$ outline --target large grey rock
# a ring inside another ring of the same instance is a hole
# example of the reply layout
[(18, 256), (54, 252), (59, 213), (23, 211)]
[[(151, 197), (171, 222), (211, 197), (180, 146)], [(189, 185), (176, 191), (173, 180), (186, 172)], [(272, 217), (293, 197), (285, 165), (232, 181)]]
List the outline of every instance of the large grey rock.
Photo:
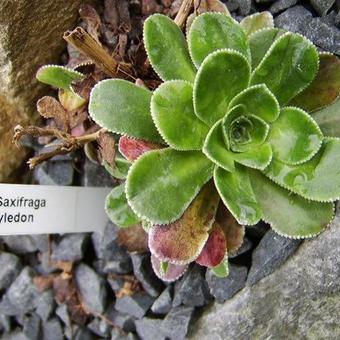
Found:
[(39, 251), (43, 252), (48, 250), (48, 235), (9, 235), (7, 236), (2, 236), (2, 238), (11, 252), (18, 254), (22, 254), (34, 252)]
[(122, 313), (124, 313), (139, 319), (143, 317), (149, 309), (153, 303), (155, 299), (146, 294), (137, 294), (132, 296), (128, 296), (126, 295), (116, 300), (115, 307), (116, 310)]
[(284, 10), (297, 4), (298, 0), (277, 0), (279, 1), (275, 1), (271, 7), (269, 9), (271, 13), (275, 14), (280, 12)]
[(233, 298), (222, 305), (215, 304), (205, 311), (201, 319), (193, 325), (190, 339), (294, 339), (338, 339), (340, 335), (339, 313), (340, 305), (340, 216), (339, 212), (334, 221), (328, 229), (315, 239), (305, 241), (291, 258), (273, 273), (260, 281), (254, 287), (247, 287), (241, 291)]
[(59, 56), (65, 45), (62, 36), (65, 30), (72, 28), (76, 20), (78, 10), (82, 0), (64, 1), (38, 0), (1, 0), (0, 5), (0, 121), (0, 182), (5, 181), (11, 173), (21, 162), (25, 153), (19, 150), (11, 143), (13, 127), (17, 124), (23, 124), (33, 123), (35, 101), (40, 95), (43, 88), (35, 79), (37, 68), (44, 64), (58, 62)]
[(54, 185), (67, 186), (71, 185), (73, 181), (74, 171), (73, 164), (69, 161), (50, 161), (38, 166), (35, 170), (35, 177), (40, 185)]

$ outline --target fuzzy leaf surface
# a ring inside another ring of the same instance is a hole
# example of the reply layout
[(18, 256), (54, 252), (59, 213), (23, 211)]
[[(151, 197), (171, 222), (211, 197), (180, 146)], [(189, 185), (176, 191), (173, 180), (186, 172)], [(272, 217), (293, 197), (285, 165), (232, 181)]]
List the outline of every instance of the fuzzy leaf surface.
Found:
[(130, 207), (127, 202), (126, 197), (124, 190), (124, 184), (120, 184), (122, 185), (117, 186), (110, 192), (106, 198), (105, 205), (105, 209), (107, 214), (113, 223), (114, 223), (120, 227), (128, 227), (136, 224), (140, 222), (140, 220), (135, 214)]
[(286, 32), (282, 29), (274, 28), (268, 28), (266, 29), (260, 30), (256, 32), (249, 37), (249, 44), (251, 52), (252, 60), (251, 58), (252, 64), (252, 69), (255, 69), (260, 63), (269, 49), (276, 40)]
[(66, 90), (71, 90), (71, 82), (84, 78), (84, 75), (81, 73), (65, 67), (56, 65), (47, 65), (42, 67), (37, 71), (36, 78), (41, 82), (50, 85), (54, 87), (59, 88)]
[(205, 13), (195, 18), (189, 30), (188, 39), (189, 48), (191, 56), (196, 66), (199, 67), (207, 56), (213, 52), (220, 49), (232, 49), (239, 52), (248, 60), (250, 60), (250, 52), (246, 35), (240, 25), (232, 18), (222, 13), (213, 13)]
[(209, 236), (209, 232), (215, 219), (216, 212), (220, 199), (212, 181), (205, 186), (193, 201), (180, 219), (168, 225), (154, 225), (149, 232), (149, 246), (151, 253), (155, 255), (159, 260), (177, 264), (186, 264), (195, 260), (201, 252)]
[(293, 98), (310, 84), (317, 72), (318, 68), (318, 53), (315, 46), (305, 38), (300, 35), (292, 33), (286, 33), (276, 40), (268, 51), (264, 58), (254, 71), (252, 75), (251, 84), (265, 84), (276, 97), (281, 105), (285, 105)]
[(229, 110), (238, 105), (243, 105), (247, 113), (255, 115), (267, 122), (272, 122), (276, 120), (279, 115), (280, 111), (279, 105), (275, 97), (264, 84), (263, 84), (250, 87), (243, 91), (232, 99), (229, 105)]
[(258, 203), (252, 188), (248, 174), (247, 169), (240, 165), (236, 167), (235, 172), (229, 172), (217, 167), (214, 173), (214, 182), (224, 204), (240, 224), (252, 225), (257, 223), (261, 219), (262, 213), (260, 205)]
[(294, 194), (276, 184), (256, 170), (251, 170), (250, 174), (251, 182), (254, 192), (263, 212), (263, 218), (266, 222), (270, 223), (272, 228), (281, 235), (294, 238), (305, 238), (314, 236), (323, 231), (331, 221), (333, 216), (333, 203), (324, 203), (309, 201), (300, 196)]
[(191, 60), (184, 35), (178, 26), (167, 16), (159, 14), (156, 14), (149, 16), (144, 25), (144, 41), (146, 50), (150, 61), (154, 69), (163, 80), (169, 80), (180, 79), (192, 82), (195, 76), (196, 70)]
[(289, 164), (296, 164), (304, 162), (311, 158), (319, 149), (321, 145), (323, 137), (322, 133), (316, 123), (307, 113), (300, 109), (293, 107), (286, 107), (281, 110), (279, 118), (272, 125), (268, 139), (273, 149), (274, 157), (283, 162)]
[(273, 17), (271, 13), (267, 11), (263, 11), (265, 12), (256, 13), (252, 15), (248, 16), (241, 20), (240, 24), (248, 36), (249, 36), (259, 30), (266, 28), (273, 28), (274, 24)]
[(339, 98), (336, 102), (331, 105), (316, 112), (312, 116), (317, 123), (325, 136), (334, 137), (340, 137), (340, 101)]
[(90, 115), (96, 123), (112, 132), (125, 135), (139, 139), (143, 139), (154, 142), (163, 142), (153, 123), (150, 111), (151, 91), (124, 80), (114, 79), (108, 79), (100, 82), (92, 89), (89, 106), (89, 111)]
[(232, 108), (230, 112), (223, 118), (222, 123), (223, 132), (228, 145), (230, 146), (230, 149), (236, 152), (243, 152), (248, 150), (255, 146), (261, 145), (265, 140), (268, 134), (269, 129), (269, 125), (263, 120), (257, 116), (247, 113), (243, 105), (239, 105)]
[(151, 113), (156, 126), (163, 138), (172, 148), (180, 150), (201, 150), (204, 140), (209, 130), (208, 126), (199, 119), (195, 114), (193, 104), (193, 88), (190, 83), (183, 81), (172, 81), (163, 83), (154, 93), (151, 100)]
[(166, 282), (171, 282), (175, 281), (181, 277), (187, 270), (188, 269), (188, 265), (178, 265), (170, 263), (168, 263), (167, 269), (164, 273), (164, 270), (161, 269), (161, 262), (156, 256), (152, 255), (151, 256), (151, 261), (152, 267), (157, 277)]
[(126, 189), (128, 201), (134, 210), (140, 217), (145, 218), (155, 224), (167, 224), (173, 222), (181, 216), (202, 187), (212, 176), (214, 165), (201, 152), (195, 151), (178, 151), (166, 148), (166, 149), (151, 151), (143, 155), (135, 161), (130, 169), (128, 176)]
[(219, 224), (215, 222), (213, 225), (211, 230), (209, 234), (209, 237), (204, 246), (200, 254), (196, 260), (196, 263), (206, 267), (211, 268), (215, 267), (222, 262), (225, 256), (226, 252), (226, 239), (224, 233)]
[(238, 52), (227, 50), (220, 50), (209, 55), (204, 61), (199, 70), (195, 79), (194, 88), (194, 106), (196, 115), (205, 123), (211, 126), (218, 120), (225, 116), (228, 111), (229, 104), (233, 97), (242, 91), (248, 86), (250, 77), (250, 66), (245, 57)]
[(334, 103), (340, 94), (340, 61), (337, 56), (329, 54), (320, 54), (320, 64), (318, 72), (314, 80), (304, 91), (294, 98), (291, 104), (299, 107), (308, 112), (312, 112)]
[(280, 185), (308, 199), (319, 201), (332, 201), (337, 200), (340, 196), (340, 178), (339, 174), (340, 154), (340, 139), (325, 139), (319, 152), (309, 161), (299, 165), (288, 165), (278, 161), (275, 159), (265, 171), (266, 175)]
[(228, 171), (234, 171), (235, 167), (232, 153), (228, 151), (223, 135), (222, 126), (222, 120), (220, 120), (212, 127), (208, 134), (203, 147), (203, 153), (211, 160), (218, 165), (224, 169)]

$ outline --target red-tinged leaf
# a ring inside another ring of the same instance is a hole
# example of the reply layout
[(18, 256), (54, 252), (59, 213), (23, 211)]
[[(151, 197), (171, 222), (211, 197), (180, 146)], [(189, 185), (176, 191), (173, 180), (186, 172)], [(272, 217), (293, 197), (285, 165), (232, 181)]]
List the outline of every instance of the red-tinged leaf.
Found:
[(228, 254), (232, 255), (236, 253), (241, 246), (243, 242), (245, 233), (245, 227), (239, 224), (233, 216), (225, 206), (221, 203), (217, 211), (216, 220), (219, 224), (225, 234)]
[(209, 231), (214, 221), (217, 208), (219, 201), (219, 196), (212, 182), (204, 186), (201, 191), (193, 201), (180, 219), (168, 225), (154, 225), (149, 232), (149, 247), (152, 254), (162, 261), (180, 265), (186, 264), (195, 260), (202, 250), (209, 236)]
[(185, 273), (188, 267), (188, 264), (184, 265), (177, 265), (169, 263), (165, 272), (161, 268), (161, 261), (158, 259), (153, 255), (152, 254), (151, 259), (152, 267), (156, 275), (162, 280), (168, 282), (176, 281), (178, 279)]
[(336, 101), (340, 93), (340, 61), (337, 56), (326, 53), (322, 53), (320, 56), (320, 64), (318, 72), (312, 83), (302, 92), (292, 100), (291, 104), (301, 108), (308, 112), (312, 112), (329, 105)]
[(199, 264), (206, 267), (211, 268), (215, 267), (223, 261), (226, 251), (226, 239), (223, 231), (219, 224), (215, 222), (209, 235), (207, 242), (206, 242), (202, 251), (196, 261)]
[(120, 152), (127, 160), (132, 161), (136, 160), (137, 158), (146, 152), (153, 150), (162, 148), (163, 147), (159, 144), (153, 143), (147, 141), (134, 139), (126, 136), (122, 136), (119, 141), (119, 150)]
[(137, 226), (128, 227), (130, 228), (119, 229), (117, 239), (117, 243), (122, 246), (126, 247), (128, 251), (132, 252), (143, 253), (148, 251), (148, 245), (147, 234), (144, 230), (141, 225), (135, 225)]

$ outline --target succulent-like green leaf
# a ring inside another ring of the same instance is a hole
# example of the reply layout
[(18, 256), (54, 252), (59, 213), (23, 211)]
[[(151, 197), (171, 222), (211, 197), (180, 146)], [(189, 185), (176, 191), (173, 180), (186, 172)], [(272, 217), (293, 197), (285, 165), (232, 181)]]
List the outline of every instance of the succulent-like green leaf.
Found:
[(186, 41), (184, 35), (178, 26), (167, 16), (159, 14), (155, 14), (150, 16), (149, 16), (144, 25), (144, 41), (146, 50), (150, 61), (154, 69), (163, 80), (173, 80), (180, 79), (192, 82), (194, 79), (196, 71), (190, 57)]
[(317, 123), (325, 136), (334, 137), (340, 137), (340, 98), (336, 102), (331, 105), (316, 112), (312, 116)]
[(331, 221), (334, 214), (334, 210), (333, 203), (324, 203), (309, 201), (280, 187), (256, 170), (250, 170), (251, 183), (258, 202), (262, 210), (263, 218), (266, 222), (270, 223), (271, 227), (279, 234), (287, 237), (296, 238), (305, 238), (312, 237), (323, 231)]
[(249, 44), (252, 58), (251, 59), (252, 65), (252, 69), (255, 69), (260, 63), (274, 42), (281, 36), (286, 33), (284, 30), (276, 28), (266, 28), (261, 30), (257, 31), (249, 37)]
[(210, 130), (207, 136), (202, 150), (205, 155), (211, 160), (218, 165), (224, 169), (228, 171), (234, 171), (235, 167), (232, 153), (228, 151), (227, 146), (224, 139), (222, 129), (222, 120), (217, 122)]
[(292, 100), (291, 104), (300, 107), (308, 112), (312, 112), (331, 104), (335, 102), (340, 93), (340, 61), (338, 57), (334, 55), (326, 53), (322, 53), (319, 55), (320, 61), (320, 66), (317, 75), (311, 84), (302, 92)]
[(256, 169), (263, 170), (269, 165), (272, 159), (272, 149), (269, 143), (265, 143), (261, 145), (252, 148), (247, 151), (238, 153), (233, 153), (233, 157), (234, 161), (248, 167)]
[(286, 107), (281, 110), (279, 118), (272, 125), (268, 139), (273, 149), (274, 157), (283, 162), (289, 164), (297, 164), (302, 163), (310, 159), (320, 148), (323, 138), (322, 132), (316, 123), (307, 113), (300, 109), (293, 107)]
[(119, 145), (118, 147), (121, 154), (128, 160), (132, 162), (133, 161), (146, 152), (153, 150), (159, 149), (164, 147), (162, 145), (142, 140), (140, 140), (132, 138), (125, 136), (121, 136), (119, 140)]
[(214, 275), (220, 278), (224, 278), (228, 276), (229, 274), (228, 257), (226, 256), (224, 260), (218, 265), (215, 267), (211, 269), (210, 269)]
[(256, 13), (252, 15), (248, 16), (241, 20), (240, 24), (248, 36), (262, 29), (267, 28), (273, 28), (274, 26), (274, 22), (273, 17), (271, 13), (267, 11), (263, 11), (265, 12)]
[(117, 186), (110, 192), (106, 198), (105, 207), (106, 212), (109, 217), (113, 223), (120, 227), (128, 227), (136, 224), (140, 222), (140, 220), (135, 214), (130, 207), (127, 202), (125, 193), (124, 188), (125, 184), (120, 184), (122, 185)]
[(190, 53), (196, 66), (199, 67), (207, 56), (213, 52), (220, 49), (232, 49), (237, 51), (243, 55), (246, 59), (250, 61), (250, 52), (247, 39), (245, 33), (238, 23), (232, 18), (222, 13), (213, 13), (205, 13), (195, 18), (189, 30), (188, 41)]
[(61, 104), (64, 108), (68, 112), (77, 110), (78, 109), (83, 106), (86, 102), (86, 100), (70, 90), (65, 90), (61, 88), (60, 88), (58, 92), (58, 98)]
[(212, 176), (214, 164), (200, 152), (196, 151), (178, 151), (166, 148), (166, 149), (151, 151), (143, 155), (135, 161), (130, 169), (127, 180), (126, 190), (128, 201), (131, 206), (137, 215), (144, 219), (149, 220), (155, 224), (165, 224), (173, 222), (181, 216), (202, 187)]
[(54, 87), (59, 88), (66, 90), (71, 90), (71, 82), (84, 78), (83, 74), (72, 69), (61, 66), (55, 65), (47, 65), (42, 67), (37, 71), (36, 78), (41, 82), (50, 85)]
[(240, 165), (235, 165), (235, 172), (229, 172), (217, 167), (214, 172), (214, 182), (223, 202), (240, 224), (252, 225), (256, 223), (261, 219), (262, 213), (260, 205), (258, 203), (252, 188), (248, 174), (247, 169)]
[(285, 105), (293, 98), (310, 84), (317, 72), (319, 60), (316, 48), (312, 43), (302, 36), (297, 34), (288, 32), (283, 35), (274, 42), (261, 62), (254, 71), (252, 75), (251, 84), (266, 84), (270, 91), (274, 94), (281, 105)]
[(279, 115), (280, 109), (279, 105), (275, 97), (264, 84), (249, 87), (234, 97), (231, 101), (229, 105), (229, 110), (236, 106), (240, 104), (244, 106), (247, 113), (255, 115), (261, 118), (267, 122), (272, 122), (276, 120)]
[(195, 114), (193, 104), (193, 88), (190, 83), (183, 81), (170, 81), (162, 84), (154, 93), (151, 100), (151, 111), (155, 124), (163, 138), (172, 148), (179, 150), (201, 150), (204, 140), (209, 130), (208, 126), (199, 119)]
[(237, 152), (242, 152), (247, 151), (254, 147), (262, 144), (265, 140), (268, 134), (269, 130), (269, 125), (263, 120), (257, 116), (251, 114), (247, 114), (243, 105), (239, 105), (232, 108), (230, 112), (223, 118), (222, 123), (222, 127), (224, 136), (226, 143), (232, 151)]
[(113, 132), (137, 138), (155, 142), (162, 142), (162, 139), (153, 123), (150, 111), (151, 91), (133, 84), (125, 80), (113, 79), (108, 79), (100, 82), (92, 89), (89, 106), (89, 113), (93, 120), (101, 126)]
[(195, 198), (179, 220), (167, 225), (154, 225), (149, 232), (149, 246), (151, 253), (155, 255), (159, 260), (175, 264), (186, 264), (195, 260), (201, 252), (209, 236), (209, 231), (213, 224), (216, 212), (220, 199), (212, 182), (204, 186), (200, 193)]
[(245, 57), (238, 52), (230, 50), (221, 50), (212, 53), (205, 59), (199, 70), (195, 79), (194, 88), (194, 106), (196, 115), (207, 124), (211, 126), (218, 120), (225, 116), (228, 110), (229, 104), (233, 97), (246, 88), (249, 82), (250, 74), (250, 66)]
[(187, 270), (188, 269), (188, 265), (187, 264), (183, 265), (178, 265), (170, 263), (167, 263), (167, 267), (166, 271), (163, 270), (161, 264), (163, 263), (159, 260), (158, 260), (156, 256), (152, 255), (151, 256), (151, 261), (152, 267), (156, 275), (162, 280), (166, 282), (171, 282), (175, 281), (181, 277)]
[(215, 222), (213, 225), (211, 230), (209, 234), (209, 237), (204, 246), (200, 254), (195, 261), (199, 264), (206, 267), (211, 268), (215, 267), (220, 264), (223, 260), (225, 256), (226, 252), (226, 239), (224, 233), (219, 224)]
[(340, 154), (340, 139), (325, 139), (319, 152), (309, 161), (299, 165), (288, 165), (273, 159), (269, 167), (265, 170), (265, 174), (274, 181), (280, 185), (308, 199), (319, 201), (332, 201), (337, 200), (340, 196), (340, 178), (339, 174)]

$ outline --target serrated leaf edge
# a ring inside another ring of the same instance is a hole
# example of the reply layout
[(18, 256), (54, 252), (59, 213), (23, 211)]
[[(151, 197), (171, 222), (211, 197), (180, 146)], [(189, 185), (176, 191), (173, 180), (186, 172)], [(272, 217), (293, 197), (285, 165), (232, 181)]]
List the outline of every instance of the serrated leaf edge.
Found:
[(302, 38), (310, 43), (312, 48), (313, 48), (315, 53), (317, 57), (317, 70), (313, 78), (303, 87), (291, 98), (287, 101), (289, 102), (309, 86), (315, 78), (320, 65), (319, 53), (316, 47), (311, 40), (310, 40), (301, 34), (293, 32), (287, 31), (282, 35), (274, 41), (268, 50), (265, 54), (261, 61), (251, 74), (250, 79), (250, 83), (251, 83), (253, 76), (257, 70), (261, 67), (264, 62), (269, 54), (270, 54), (275, 47), (282, 39), (288, 35), (296, 35)]
[(209, 126), (202, 118), (198, 116), (197, 111), (197, 107), (196, 109), (197, 104), (195, 99), (196, 95), (195, 95), (197, 87), (198, 80), (204, 66), (207, 62), (216, 55), (222, 53), (222, 52), (226, 52), (232, 55), (237, 55), (243, 58), (246, 62), (249, 68), (249, 79), (246, 88), (248, 88), (250, 83), (251, 77), (251, 65), (245, 56), (241, 53), (233, 49), (227, 48), (229, 49), (219, 49), (211, 53), (205, 58), (197, 72), (193, 86), (193, 102), (194, 110), (196, 115), (201, 121)]
[[(198, 148), (182, 148), (175, 145), (166, 138), (162, 132), (159, 126), (159, 122), (155, 116), (153, 109), (152, 110), (153, 104), (153, 97), (160, 89), (160, 88), (163, 84), (172, 83), (176, 83), (180, 82), (185, 83), (189, 85), (193, 88), (193, 83), (189, 82), (190, 81), (177, 79), (175, 80), (169, 80), (165, 81), (156, 88), (153, 92), (150, 103), (150, 107), (151, 117), (154, 124), (158, 132), (164, 141), (173, 149), (179, 151), (199, 151), (203, 148), (202, 147)], [(202, 120), (198, 118), (194, 112), (196, 118), (200, 120), (201, 123), (202, 121)], [(205, 125), (206, 123), (203, 122)]]
[[(165, 279), (165, 278), (158, 275), (156, 269), (155, 271), (155, 266), (152, 260), (152, 256), (151, 258), (151, 262), (152, 268), (154, 272), (158, 278), (165, 282), (173, 282), (177, 280), (184, 275), (187, 270), (188, 270), (189, 264), (187, 264), (185, 270), (184, 268), (183, 272), (178, 275), (174, 278), (170, 280), (171, 279)], [(157, 257), (154, 253), (153, 256)], [(161, 260), (157, 258), (160, 262)]]

